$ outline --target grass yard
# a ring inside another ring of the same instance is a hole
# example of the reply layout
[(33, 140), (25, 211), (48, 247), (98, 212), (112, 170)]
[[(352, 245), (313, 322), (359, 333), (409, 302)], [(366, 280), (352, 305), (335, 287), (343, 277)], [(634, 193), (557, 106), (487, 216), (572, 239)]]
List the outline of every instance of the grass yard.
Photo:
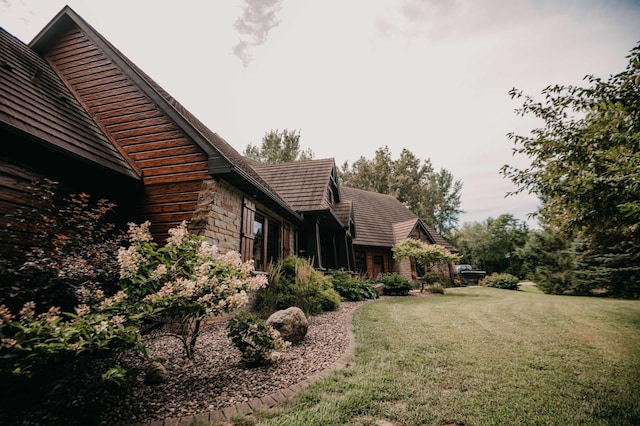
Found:
[(292, 404), (272, 412), (258, 414), (256, 423), (262, 425), (572, 425), (640, 425), (640, 301), (632, 301), (544, 295), (534, 287), (523, 287), (522, 291), (475, 288), (447, 289), (446, 294), (433, 297), (398, 297), (364, 304), (354, 315), (354, 328), (358, 344), (354, 365), (312, 385)]

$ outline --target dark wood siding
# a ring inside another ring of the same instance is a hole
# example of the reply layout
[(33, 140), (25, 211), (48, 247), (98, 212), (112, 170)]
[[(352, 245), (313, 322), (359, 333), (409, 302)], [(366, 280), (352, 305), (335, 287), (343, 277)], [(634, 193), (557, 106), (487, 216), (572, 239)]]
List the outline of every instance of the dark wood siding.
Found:
[[(0, 257), (17, 255), (33, 242), (32, 234), (37, 231), (39, 217), (36, 213), (42, 200), (33, 194), (33, 183), (47, 179), (55, 183), (55, 200), (59, 201), (71, 194), (85, 193), (90, 195), (92, 202), (105, 198), (116, 204), (115, 210), (109, 215), (109, 221), (113, 223), (120, 229), (126, 229), (127, 221), (138, 221), (139, 201), (141, 199), (139, 182), (123, 176), (110, 170), (97, 168), (94, 164), (74, 158), (0, 127), (0, 139), (8, 145), (11, 149), (0, 152)], [(11, 216), (20, 220), (12, 220)], [(6, 227), (10, 221), (12, 226)]]
[(176, 226), (183, 220), (190, 220), (195, 209), (201, 181), (209, 176), (207, 168), (207, 155), (192, 141), (186, 137), (178, 126), (172, 121), (91, 41), (79, 29), (71, 29), (47, 52), (46, 58), (57, 71), (107, 135), (123, 154), (134, 166), (143, 179), (145, 191), (142, 219), (151, 221), (151, 231), (157, 239), (164, 239), (168, 229)]

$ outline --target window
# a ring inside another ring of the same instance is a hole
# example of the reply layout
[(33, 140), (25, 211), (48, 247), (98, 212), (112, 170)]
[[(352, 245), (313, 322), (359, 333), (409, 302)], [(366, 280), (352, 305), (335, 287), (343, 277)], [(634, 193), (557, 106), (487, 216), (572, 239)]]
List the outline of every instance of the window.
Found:
[(358, 250), (356, 251), (355, 252), (355, 257), (356, 269), (357, 273), (361, 275), (365, 275), (367, 271), (366, 258), (366, 252), (364, 251)]
[(280, 223), (255, 209), (255, 204), (250, 200), (246, 199), (244, 203), (243, 220), (241, 242), (241, 253), (244, 261), (254, 259), (254, 266), (256, 270), (265, 271), (269, 263), (278, 259), (282, 250), (281, 245), (281, 237), (282, 227)]
[(255, 268), (260, 270), (264, 270), (262, 266), (264, 263), (264, 227), (265, 221), (264, 216), (256, 212), (253, 225), (254, 240), (253, 249), (253, 257)]

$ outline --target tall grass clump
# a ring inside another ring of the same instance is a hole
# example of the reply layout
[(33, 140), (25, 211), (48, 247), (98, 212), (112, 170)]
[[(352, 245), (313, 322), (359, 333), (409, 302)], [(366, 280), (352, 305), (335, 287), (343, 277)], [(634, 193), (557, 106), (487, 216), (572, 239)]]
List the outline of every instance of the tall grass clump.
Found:
[(268, 276), (268, 284), (257, 292), (254, 309), (264, 318), (279, 310), (287, 309), (294, 306), (299, 308), (307, 315), (316, 315), (326, 311), (336, 310), (340, 304), (340, 296), (333, 288), (330, 277), (324, 275), (320, 272), (315, 270), (308, 260), (294, 255), (291, 255), (277, 263), (269, 265)]

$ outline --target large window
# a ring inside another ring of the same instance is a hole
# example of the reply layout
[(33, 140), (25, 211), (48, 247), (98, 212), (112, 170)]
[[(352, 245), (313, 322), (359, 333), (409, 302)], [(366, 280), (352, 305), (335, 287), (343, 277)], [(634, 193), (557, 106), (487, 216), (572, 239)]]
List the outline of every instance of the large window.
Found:
[[(253, 258), (255, 270), (266, 271), (269, 263), (278, 260), (284, 251), (288, 252), (290, 248), (288, 244), (282, 244), (282, 227), (281, 223), (256, 210), (254, 202), (245, 198), (243, 209), (243, 217), (241, 243), (241, 253), (244, 262)], [(285, 233), (285, 238), (289, 238), (288, 227)]]
[(264, 270), (263, 266), (265, 257), (264, 254), (264, 241), (265, 221), (264, 216), (256, 212), (253, 224), (254, 241), (253, 244), (253, 257), (255, 268), (259, 270)]

